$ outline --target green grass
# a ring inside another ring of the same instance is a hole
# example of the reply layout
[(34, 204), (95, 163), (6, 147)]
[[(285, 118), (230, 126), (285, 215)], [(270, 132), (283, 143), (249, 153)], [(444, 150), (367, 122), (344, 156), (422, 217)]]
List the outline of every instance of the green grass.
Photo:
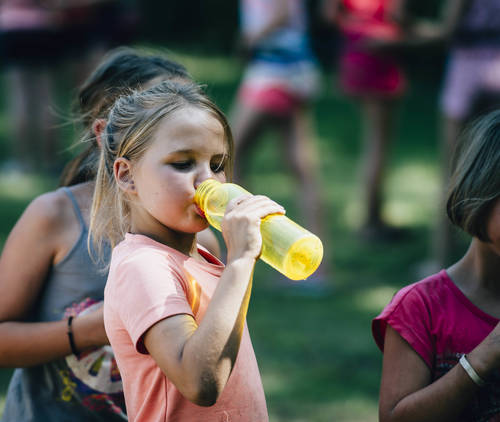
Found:
[[(248, 321), (261, 371), (271, 420), (291, 422), (308, 421), (368, 422), (377, 420), (377, 404), (381, 356), (372, 339), (370, 329), (371, 319), (376, 316), (398, 288), (416, 280), (415, 265), (426, 258), (432, 225), (437, 213), (438, 170), (437, 165), (437, 81), (430, 84), (415, 78), (411, 90), (402, 105), (397, 137), (392, 148), (387, 176), (385, 214), (392, 223), (410, 228), (409, 238), (396, 244), (364, 244), (355, 234), (360, 215), (358, 168), (360, 117), (356, 104), (341, 97), (330, 85), (331, 75), (325, 75), (324, 86), (313, 110), (321, 162), (322, 189), (328, 217), (328, 239), (323, 239), (329, 246), (325, 259), (332, 263), (333, 273), (330, 282), (334, 293), (318, 298), (289, 295), (290, 286), (282, 282), (275, 272), (262, 263), (258, 263)], [(250, 165), (249, 189), (256, 193), (266, 194), (287, 206), (291, 217), (296, 218), (298, 200), (293, 181), (284, 167), (274, 138), (269, 134), (254, 152)], [(239, 63), (224, 57), (194, 55), (183, 52), (174, 52), (175, 57), (187, 65), (195, 79), (208, 85), (210, 93), (224, 111), (228, 112), (236, 90), (241, 68)], [(24, 178), (0, 180), (0, 244), (4, 240), (26, 204), (37, 194), (56, 186), (55, 179)], [(7, 151), (4, 110), (0, 115), (0, 155)], [(5, 392), (10, 370), (2, 370), (0, 374), (0, 399)]]

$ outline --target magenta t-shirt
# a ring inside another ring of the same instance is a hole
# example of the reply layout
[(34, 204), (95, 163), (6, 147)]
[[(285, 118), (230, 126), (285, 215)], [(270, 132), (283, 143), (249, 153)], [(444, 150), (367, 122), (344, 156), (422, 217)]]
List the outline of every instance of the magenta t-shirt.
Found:
[[(422, 358), (431, 371), (433, 381), (439, 378), (457, 364), (462, 354), (471, 352), (494, 328), (500, 320), (487, 314), (473, 304), (452, 281), (444, 269), (438, 273), (418, 282), (401, 289), (379, 315), (372, 321), (372, 333), (379, 348), (383, 351), (384, 347), (385, 330), (388, 324), (401, 335)], [(498, 370), (479, 392), (466, 410), (460, 421), (500, 421), (500, 374)]]

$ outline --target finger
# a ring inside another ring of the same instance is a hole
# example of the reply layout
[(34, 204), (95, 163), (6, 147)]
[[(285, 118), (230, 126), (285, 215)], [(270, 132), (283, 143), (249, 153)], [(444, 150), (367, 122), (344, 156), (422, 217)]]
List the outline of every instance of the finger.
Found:
[(230, 212), (231, 211), (236, 207), (245, 202), (245, 200), (246, 200), (253, 197), (252, 195), (242, 195), (244, 196), (240, 196), (229, 201), (226, 207), (226, 213)]
[(267, 204), (269, 205), (260, 206), (256, 209), (249, 211), (250, 215), (254, 215), (257, 218), (261, 219), (271, 215), (281, 214), (281, 215), (285, 214), (285, 212), (284, 208), (276, 204)]
[(263, 218), (268, 215), (273, 214), (284, 214), (285, 212), (284, 208), (280, 205), (271, 200), (265, 199), (267, 200), (257, 200), (253, 201), (243, 204), (239, 207), (233, 210), (234, 215), (242, 215), (256, 219)]
[(234, 213), (241, 213), (246, 215), (255, 213), (256, 212), (260, 214), (263, 212), (267, 212), (267, 214), (272, 213), (277, 213), (284, 214), (285, 210), (282, 206), (273, 201), (267, 197), (260, 195), (242, 198), (237, 204), (236, 202), (231, 212)]

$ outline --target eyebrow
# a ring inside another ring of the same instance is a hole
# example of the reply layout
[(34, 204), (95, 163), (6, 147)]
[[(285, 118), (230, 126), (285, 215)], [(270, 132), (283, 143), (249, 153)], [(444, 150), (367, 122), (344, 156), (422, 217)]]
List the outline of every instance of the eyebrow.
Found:
[(178, 149), (180, 150), (176, 150), (169, 152), (172, 153), (193, 153), (196, 151), (192, 149)]
[[(170, 154), (194, 154), (198, 152), (197, 150), (191, 149), (181, 149), (179, 150), (175, 150), (168, 153)], [(225, 152), (221, 152), (221, 153), (214, 154), (214, 156), (223, 156), (227, 155)]]

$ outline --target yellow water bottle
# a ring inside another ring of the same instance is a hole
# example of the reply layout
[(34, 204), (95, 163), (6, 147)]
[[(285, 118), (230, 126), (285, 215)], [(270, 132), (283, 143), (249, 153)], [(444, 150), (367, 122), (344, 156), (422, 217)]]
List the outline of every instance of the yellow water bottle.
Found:
[[(313, 234), (295, 223), (284, 215), (274, 214), (264, 218), (261, 224), (262, 244), (262, 252), (259, 258), (292, 280), (302, 280), (310, 276), (320, 265), (323, 255), (323, 248), (321, 240)], [(230, 183), (221, 183), (211, 178), (199, 185), (195, 193), (195, 202), (204, 213), (209, 223), (220, 231), (222, 219), (228, 202), (234, 198), (244, 195), (250, 195), (250, 193), (238, 185)]]

